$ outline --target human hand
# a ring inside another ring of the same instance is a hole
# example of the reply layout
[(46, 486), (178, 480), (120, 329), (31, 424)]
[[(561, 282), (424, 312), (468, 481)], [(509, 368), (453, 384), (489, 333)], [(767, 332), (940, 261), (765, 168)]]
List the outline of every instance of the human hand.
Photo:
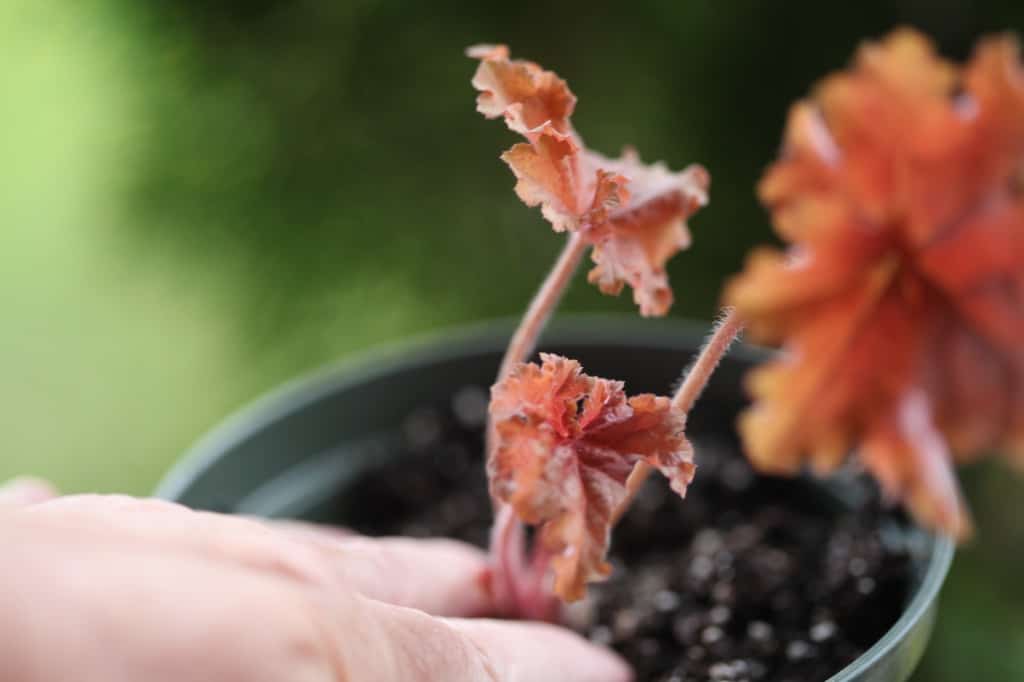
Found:
[(0, 679), (24, 682), (92, 681), (115, 682), (203, 680), (213, 682), (373, 682), (434, 680), (446, 682), (532, 682), (537, 681), (626, 682), (632, 675), (622, 660), (566, 630), (551, 625), (472, 618), (493, 611), (480, 579), (486, 559), (479, 550), (451, 540), (369, 539), (305, 525), (267, 522), (191, 510), (168, 502), (119, 496), (84, 495), (49, 499), (53, 491), (36, 481), (18, 481), (0, 490)]

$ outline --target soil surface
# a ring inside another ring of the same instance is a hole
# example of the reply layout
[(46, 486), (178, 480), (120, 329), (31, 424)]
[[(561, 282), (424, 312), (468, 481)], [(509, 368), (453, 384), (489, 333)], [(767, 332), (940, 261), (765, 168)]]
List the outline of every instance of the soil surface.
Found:
[[(895, 622), (908, 598), (911, 548), (919, 540), (900, 513), (883, 509), (872, 483), (852, 477), (845, 489), (857, 507), (855, 512), (831, 503), (820, 487), (797, 479), (772, 479), (754, 474), (733, 443), (724, 437), (720, 440), (694, 438), (699, 472), (685, 500), (674, 495), (660, 478), (654, 476), (615, 531), (610, 559), (615, 568), (610, 581), (590, 586), (586, 600), (569, 608), (569, 624), (592, 640), (613, 647), (633, 664), (639, 681), (675, 682), (732, 681), (817, 682), (829, 678), (865, 651)], [(371, 471), (344, 495), (346, 524), (372, 535), (449, 536), (485, 546), (491, 517), (481, 454), (486, 394), (475, 386), (459, 392), (448, 405), (424, 408), (407, 418), (401, 438), (410, 455)]]

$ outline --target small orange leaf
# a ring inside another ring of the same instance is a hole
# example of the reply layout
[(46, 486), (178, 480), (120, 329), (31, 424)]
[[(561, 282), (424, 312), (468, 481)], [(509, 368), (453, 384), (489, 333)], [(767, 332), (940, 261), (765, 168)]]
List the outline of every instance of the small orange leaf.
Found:
[(579, 216), (583, 211), (578, 178), (578, 145), (571, 137), (562, 135), (550, 128), (545, 128), (533, 144), (522, 143), (514, 145), (500, 157), (509, 165), (517, 179), (515, 190), (520, 199), (528, 206), (541, 206), (542, 213), (557, 232), (578, 229)]
[(634, 152), (628, 151), (619, 159), (609, 159), (587, 150), (569, 120), (577, 101), (563, 79), (531, 62), (509, 59), (508, 47), (486, 45), (469, 48), (466, 54), (481, 61), (472, 82), (479, 92), (476, 108), (488, 118), (504, 117), (509, 128), (527, 139), (501, 155), (517, 177), (516, 193), (528, 206), (541, 206), (542, 213), (556, 231), (579, 231), (594, 248), (592, 255), (595, 265), (588, 278), (605, 293), (615, 295), (627, 284), (634, 289), (634, 299), (643, 315), (665, 315), (673, 302), (665, 268), (668, 259), (691, 244), (685, 220), (706, 203), (710, 177), (702, 167), (694, 165), (679, 173), (671, 173), (662, 163), (644, 166)]
[(620, 160), (605, 159), (591, 153), (592, 163), (602, 168), (604, 173), (615, 172), (619, 178), (630, 178), (625, 187), (629, 192), (629, 198), (607, 214), (605, 222), (592, 222), (594, 247), (593, 258), (596, 265), (588, 275), (588, 281), (597, 284), (603, 293), (618, 294), (626, 283), (633, 288), (635, 301), (644, 315), (660, 316), (667, 313), (673, 301), (665, 266), (672, 256), (690, 246), (691, 239), (685, 221), (705, 203), (710, 177), (701, 166), (692, 166), (681, 173), (672, 173), (661, 162), (645, 167), (635, 153), (628, 149)]
[(983, 40), (963, 70), (937, 56), (928, 40), (912, 30), (899, 30), (881, 42), (862, 46), (851, 69), (826, 78), (809, 101), (798, 102), (791, 111), (781, 158), (768, 170), (759, 187), (760, 198), (771, 210), (777, 234), (790, 245), (786, 253), (756, 250), (743, 273), (726, 288), (725, 300), (737, 308), (755, 339), (783, 343), (783, 355), (752, 373), (747, 384), (756, 402), (739, 423), (751, 459), (764, 470), (793, 472), (808, 460), (817, 470), (830, 471), (852, 447), (890, 493), (902, 497), (921, 522), (962, 538), (971, 525), (951, 469), (953, 462), (996, 447), (1018, 457), (1024, 452), (1024, 198), (1024, 76), (1014, 39), (1004, 37)]
[(669, 399), (647, 394), (626, 398), (622, 383), (584, 375), (577, 361), (542, 353), (542, 365), (521, 364), (492, 389), (491, 412), (496, 431), (495, 449), (489, 468), (492, 491), (497, 498), (511, 505), (522, 521), (539, 526), (539, 542), (552, 557), (556, 594), (568, 602), (583, 597), (586, 582), (604, 579), (611, 570), (605, 560), (615, 511), (627, 498), (626, 481), (638, 462), (644, 461), (665, 473), (675, 491), (683, 496), (695, 470), (690, 447), (684, 436), (685, 415), (671, 407)]

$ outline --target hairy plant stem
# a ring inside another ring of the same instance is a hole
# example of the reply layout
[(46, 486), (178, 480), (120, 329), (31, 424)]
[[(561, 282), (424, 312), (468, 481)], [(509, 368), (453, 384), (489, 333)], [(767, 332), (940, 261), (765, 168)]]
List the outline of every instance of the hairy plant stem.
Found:
[(582, 238), (579, 232), (571, 232), (563, 249), (557, 260), (534, 297), (509, 343), (499, 369), (497, 381), (504, 379), (515, 365), (526, 360), (535, 348), (537, 340), (562, 297), (586, 250), (588, 245)]
[[(672, 399), (672, 407), (688, 415), (720, 362), (733, 342), (743, 330), (743, 324), (734, 308), (726, 308), (715, 323), (713, 330), (693, 363), (685, 372), (684, 378)], [(634, 469), (626, 482), (627, 496), (614, 513), (612, 525), (618, 522), (628, 508), (653, 469), (650, 465), (640, 461)]]
[(733, 342), (743, 330), (743, 324), (734, 308), (726, 308), (715, 323), (714, 328), (691, 367), (686, 371), (684, 379), (672, 399), (672, 406), (688, 415), (713, 373)]
[[(490, 557), (492, 586), (499, 609), (508, 615), (535, 618), (550, 619), (553, 612), (553, 598), (542, 589), (545, 566), (538, 566), (536, 561), (527, 564), (525, 560), (525, 534), (514, 512), (506, 505), (496, 501), (495, 520), (490, 539)], [(503, 356), (496, 381), (503, 381), (517, 364), (526, 361), (535, 348), (539, 337), (566, 290), (588, 246), (578, 232), (571, 232), (561, 253), (528, 307)], [(491, 461), (495, 439), (493, 420), (488, 420), (486, 446), (487, 462)]]

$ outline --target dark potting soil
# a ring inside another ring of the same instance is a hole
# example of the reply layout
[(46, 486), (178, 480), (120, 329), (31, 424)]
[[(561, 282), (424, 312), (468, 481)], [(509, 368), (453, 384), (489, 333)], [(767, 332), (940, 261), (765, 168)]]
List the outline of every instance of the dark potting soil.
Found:
[[(868, 649), (898, 619), (909, 594), (910, 550), (914, 537), (901, 513), (884, 510), (871, 483), (859, 478), (843, 487), (853, 500), (854, 510), (838, 505), (818, 487), (797, 479), (775, 479), (756, 475), (731, 441), (697, 437), (693, 440), (699, 472), (685, 499), (680, 499), (654, 476), (614, 532), (610, 559), (615, 569), (609, 581), (590, 586), (586, 600), (569, 608), (569, 624), (592, 640), (614, 648), (633, 664), (639, 681), (743, 681), (816, 682), (827, 679)], [(401, 438), (409, 454), (367, 473), (344, 497), (346, 522), (357, 530), (371, 535), (448, 536), (485, 546), (492, 515), (481, 456), (486, 394), (473, 386), (457, 393), (450, 404), (423, 408), (407, 418)]]

